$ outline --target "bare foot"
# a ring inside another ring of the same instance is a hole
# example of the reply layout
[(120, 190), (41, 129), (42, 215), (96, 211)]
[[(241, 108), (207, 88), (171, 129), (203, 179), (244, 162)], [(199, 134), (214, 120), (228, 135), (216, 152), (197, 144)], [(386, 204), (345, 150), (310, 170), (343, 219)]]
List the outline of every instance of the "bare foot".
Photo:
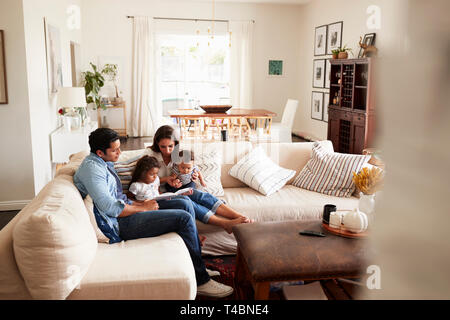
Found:
[(247, 223), (244, 221), (248, 218), (244, 217), (240, 217), (235, 219), (229, 220), (227, 220), (223, 222), (223, 227), (230, 235), (232, 232), (232, 226), (243, 223)]
[(199, 237), (200, 245), (203, 246), (205, 241), (206, 241), (206, 237), (202, 235), (199, 235)]

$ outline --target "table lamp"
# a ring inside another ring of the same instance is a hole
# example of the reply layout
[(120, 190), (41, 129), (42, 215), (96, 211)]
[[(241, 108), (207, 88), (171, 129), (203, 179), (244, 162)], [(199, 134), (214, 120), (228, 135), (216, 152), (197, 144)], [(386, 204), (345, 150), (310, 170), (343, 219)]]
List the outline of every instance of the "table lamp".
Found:
[(87, 106), (84, 87), (62, 87), (58, 89), (57, 101), (57, 105), (65, 110), (69, 109), (69, 117), (64, 117), (64, 125), (68, 131), (72, 128), (79, 128), (80, 124), (75, 114), (77, 111), (83, 121), (87, 118), (87, 113), (86, 106)]

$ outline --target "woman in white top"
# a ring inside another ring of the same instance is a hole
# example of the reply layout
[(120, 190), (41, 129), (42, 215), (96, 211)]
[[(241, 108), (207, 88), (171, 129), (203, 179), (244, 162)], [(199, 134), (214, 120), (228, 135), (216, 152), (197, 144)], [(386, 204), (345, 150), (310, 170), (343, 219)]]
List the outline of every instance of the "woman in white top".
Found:
[[(236, 224), (254, 222), (228, 206), (221, 200), (208, 193), (194, 189), (192, 194), (188, 196), (192, 202), (198, 219), (205, 223), (209, 223), (222, 226), (228, 233), (232, 232), (231, 227)], [(171, 175), (171, 170), (173, 165), (172, 158), (172, 153), (180, 142), (176, 136), (174, 128), (170, 126), (166, 125), (159, 128), (155, 133), (152, 146), (148, 148), (152, 151), (147, 153), (155, 158), (159, 161), (160, 169), (158, 174), (162, 188), (166, 183), (175, 188), (181, 187), (181, 181), (175, 177)], [(194, 172), (192, 177), (194, 180), (198, 179), (198, 174)], [(215, 221), (208, 221), (211, 219)]]

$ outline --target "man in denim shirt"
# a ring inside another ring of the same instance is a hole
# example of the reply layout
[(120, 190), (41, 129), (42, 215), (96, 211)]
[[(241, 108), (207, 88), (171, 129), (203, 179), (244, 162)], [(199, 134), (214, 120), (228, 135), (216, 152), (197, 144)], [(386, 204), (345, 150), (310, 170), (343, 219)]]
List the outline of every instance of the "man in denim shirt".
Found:
[(91, 152), (83, 161), (74, 176), (74, 183), (84, 199), (89, 194), (93, 200), (95, 217), (100, 230), (109, 238), (111, 243), (141, 238), (158, 236), (170, 232), (175, 232), (180, 235), (189, 251), (195, 271), (197, 283), (197, 294), (216, 297), (224, 297), (229, 295), (233, 292), (232, 288), (219, 283), (211, 279), (201, 257), (201, 248), (195, 221), (195, 213), (190, 199), (182, 195), (166, 201), (157, 202), (153, 200), (147, 200), (143, 202), (132, 202), (124, 195), (120, 181), (113, 165), (119, 158), (121, 153), (119, 136), (115, 131), (107, 128), (100, 128), (90, 133), (89, 142)]

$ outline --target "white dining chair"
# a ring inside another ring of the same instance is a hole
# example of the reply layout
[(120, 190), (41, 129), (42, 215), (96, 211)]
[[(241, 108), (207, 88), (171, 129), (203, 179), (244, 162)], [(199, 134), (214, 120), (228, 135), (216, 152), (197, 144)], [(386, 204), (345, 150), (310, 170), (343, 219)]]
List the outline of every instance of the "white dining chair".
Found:
[(292, 129), (294, 122), (296, 112), (299, 104), (298, 100), (288, 99), (288, 100), (284, 109), (281, 122), (272, 123), (271, 130), (271, 141), (276, 142), (292, 142)]

